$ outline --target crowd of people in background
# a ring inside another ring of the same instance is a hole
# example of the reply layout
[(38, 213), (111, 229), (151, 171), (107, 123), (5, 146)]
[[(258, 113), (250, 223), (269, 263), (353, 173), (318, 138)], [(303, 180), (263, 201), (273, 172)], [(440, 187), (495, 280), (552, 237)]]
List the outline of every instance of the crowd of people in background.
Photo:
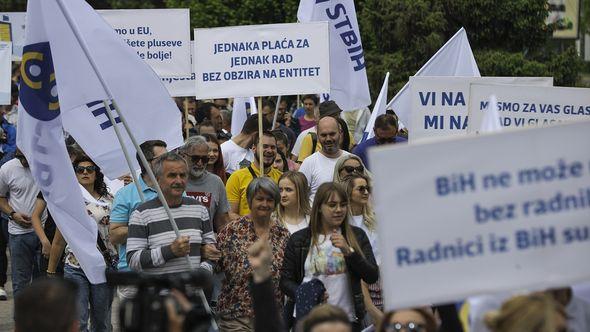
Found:
[[(376, 117), (373, 139), (361, 140), (370, 112), (365, 110), (344, 113), (334, 101), (320, 102), (317, 95), (305, 95), (298, 100), (295, 96), (282, 98), (277, 108), (272, 98), (265, 99), (260, 113), (249, 115), (238, 134), (231, 135), (231, 99), (200, 101), (191, 98), (177, 98), (185, 144), (172, 151), (162, 140), (145, 141), (140, 147), (150, 165), (142, 165), (138, 179), (141, 196), (130, 176), (109, 180), (70, 136), (67, 140), (71, 161), (89, 214), (98, 226), (97, 247), (104, 258), (108, 271), (138, 271), (146, 274), (167, 275), (196, 269), (209, 275), (212, 281), (207, 292), (207, 299), (221, 331), (357, 331), (456, 332), (465, 330), (455, 304), (421, 307), (385, 312), (379, 269), (383, 258), (379, 250), (378, 223), (372, 205), (373, 178), (366, 150), (372, 146), (406, 143), (408, 132), (401, 129), (396, 114), (389, 112)], [(54, 222), (32, 176), (25, 157), (16, 146), (18, 88), (14, 86), (13, 105), (4, 108), (1, 116), (0, 207), (2, 214), (0, 238), (0, 300), (6, 300), (7, 266), (6, 248), (10, 249), (11, 280), (15, 306), (16, 331), (112, 331), (111, 305), (115, 296), (123, 300), (135, 297), (138, 290), (131, 286), (113, 288), (106, 284), (91, 284)], [(590, 316), (585, 308), (573, 314), (567, 310), (573, 298), (545, 292), (514, 297), (482, 316), (481, 322), (492, 332), (525, 332), (590, 331)], [(184, 312), (177, 312), (176, 306), (167, 306), (171, 320), (170, 331), (181, 331)], [(156, 184), (149, 178), (146, 166), (151, 168), (162, 191), (165, 203), (157, 198)], [(176, 222), (180, 236), (175, 235), (165, 204)], [(31, 282), (42, 275), (59, 279)], [(258, 116), (263, 121), (263, 133), (258, 132)], [(568, 324), (582, 329), (568, 329)]]

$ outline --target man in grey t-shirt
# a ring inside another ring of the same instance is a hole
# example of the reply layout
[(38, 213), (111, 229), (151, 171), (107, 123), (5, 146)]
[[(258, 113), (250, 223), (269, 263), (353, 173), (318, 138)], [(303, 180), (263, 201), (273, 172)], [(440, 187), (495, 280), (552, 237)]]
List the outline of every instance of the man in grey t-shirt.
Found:
[[(32, 176), (27, 160), (21, 151), (17, 149), (15, 158), (5, 163), (0, 169), (0, 210), (10, 217), (8, 226), (10, 254), (11, 258), (13, 291), (15, 298), (31, 281), (33, 276), (37, 277), (40, 273), (38, 264), (40, 253), (40, 242), (32, 227), (31, 217), (39, 190)], [(42, 216), (42, 223), (48, 217), (45, 211)]]
[(214, 228), (216, 232), (220, 231), (229, 221), (229, 205), (224, 184), (218, 176), (207, 171), (206, 168), (208, 160), (209, 146), (203, 136), (193, 136), (188, 138), (185, 144), (182, 148), (182, 153), (189, 167), (189, 178), (187, 182), (186, 192), (187, 196), (193, 197), (208, 209), (210, 217), (213, 222)]

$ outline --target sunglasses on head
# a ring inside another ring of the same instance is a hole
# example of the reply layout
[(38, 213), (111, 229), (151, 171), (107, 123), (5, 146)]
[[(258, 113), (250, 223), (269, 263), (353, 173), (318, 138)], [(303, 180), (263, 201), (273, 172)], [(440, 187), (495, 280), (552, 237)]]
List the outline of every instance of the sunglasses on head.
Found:
[(345, 171), (348, 173), (354, 173), (352, 172), (363, 173), (364, 171), (364, 167), (362, 166), (355, 167), (351, 166), (344, 166), (340, 169)]
[(193, 164), (197, 164), (199, 160), (203, 164), (207, 164), (209, 160), (209, 159), (208, 155), (201, 156), (197, 155), (188, 155), (190, 158)]
[(388, 332), (422, 332), (426, 331), (424, 326), (423, 325), (412, 322), (406, 323), (408, 324), (404, 324), (397, 322), (395, 322), (392, 324), (387, 325), (386, 330)]
[(97, 166), (92, 165), (90, 166), (75, 166), (74, 169), (76, 173), (81, 174), (83, 174), (85, 170), (86, 171), (89, 173), (93, 173), (97, 170)]

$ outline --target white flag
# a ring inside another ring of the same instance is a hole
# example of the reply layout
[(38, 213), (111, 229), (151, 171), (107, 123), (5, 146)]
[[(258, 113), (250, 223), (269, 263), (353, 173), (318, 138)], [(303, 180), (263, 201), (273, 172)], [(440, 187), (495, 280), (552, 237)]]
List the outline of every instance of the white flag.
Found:
[(301, 0), (299, 6), (297, 15), (299, 22), (328, 21), (330, 26), (330, 56), (331, 88), (329, 96), (322, 96), (323, 100), (334, 100), (343, 111), (350, 111), (366, 107), (371, 104), (371, 100), (366, 72), (364, 53), (353, 0), (328, 1), (324, 0)]
[[(133, 157), (136, 152), (109, 100), (114, 99), (128, 123), (129, 127), (139, 143), (148, 140), (159, 139), (165, 141), (170, 149), (180, 146), (182, 142), (180, 111), (162, 84), (159, 78), (152, 70), (85, 1), (81, 0), (47, 0), (33, 2), (41, 9), (47, 35), (51, 48), (62, 114), (64, 127), (73, 136), (83, 149), (101, 168), (108, 178), (116, 178), (130, 172), (106, 111), (112, 112), (116, 122), (123, 133), (125, 145)], [(107, 100), (109, 107), (105, 107), (103, 100)], [(97, 70), (103, 79), (101, 83)], [(103, 87), (103, 83), (108, 87), (108, 91)], [(137, 169), (135, 158), (132, 158)], [(97, 72), (91, 63), (95, 65)]]
[(385, 114), (386, 110), (387, 103), (388, 85), (389, 78), (390, 74), (391, 73), (387, 72), (379, 95), (373, 109), (372, 114)]
[(254, 97), (244, 98), (240, 97), (236, 97), (233, 102), (232, 115), (231, 127), (231, 131), (232, 137), (240, 133), (245, 122), (248, 116), (247, 111), (249, 103), (250, 114), (258, 114), (256, 103)]
[(502, 127), (500, 120), (497, 103), (497, 99), (495, 95), (491, 95), (489, 99), (489, 103), (482, 120), (481, 127), (479, 133), (487, 133), (501, 131)]
[[(480, 73), (469, 43), (465, 29), (461, 28), (458, 32), (441, 47), (414, 76), (453, 76), (480, 77)], [(407, 83), (393, 98), (387, 106), (387, 109), (393, 109), (398, 116), (401, 122), (409, 126), (410, 122), (411, 103), (409, 86)], [(367, 125), (365, 131), (367, 139), (374, 137), (373, 128), (376, 117), (381, 114), (373, 113)]]
[[(23, 51), (19, 100), (17, 143), (27, 159), (36, 182), (43, 194), (54, 220), (76, 257), (90, 282), (95, 284), (105, 282), (105, 262), (97, 247), (97, 223), (88, 215), (64, 142), (60, 104), (58, 98), (51, 49), (47, 36), (42, 3), (52, 2), (54, 0), (29, 0), (27, 6), (27, 23), (26, 42)], [(52, 20), (47, 25), (56, 24)]]

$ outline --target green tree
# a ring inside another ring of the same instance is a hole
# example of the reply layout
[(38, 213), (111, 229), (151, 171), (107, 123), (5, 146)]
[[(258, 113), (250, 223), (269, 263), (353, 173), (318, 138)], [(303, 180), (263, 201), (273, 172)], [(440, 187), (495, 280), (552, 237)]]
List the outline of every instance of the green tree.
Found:
[(386, 71), (390, 72), (390, 91), (395, 94), (408, 80), (408, 76), (413, 75), (460, 27), (465, 27), (482, 76), (553, 76), (556, 85), (573, 86), (578, 84), (578, 75), (582, 67), (582, 62), (573, 49), (569, 49), (559, 54), (551, 44), (551, 31), (544, 22), (548, 14), (546, 0), (356, 0), (357, 10), (366, 56), (367, 69), (373, 100), (375, 100)]

